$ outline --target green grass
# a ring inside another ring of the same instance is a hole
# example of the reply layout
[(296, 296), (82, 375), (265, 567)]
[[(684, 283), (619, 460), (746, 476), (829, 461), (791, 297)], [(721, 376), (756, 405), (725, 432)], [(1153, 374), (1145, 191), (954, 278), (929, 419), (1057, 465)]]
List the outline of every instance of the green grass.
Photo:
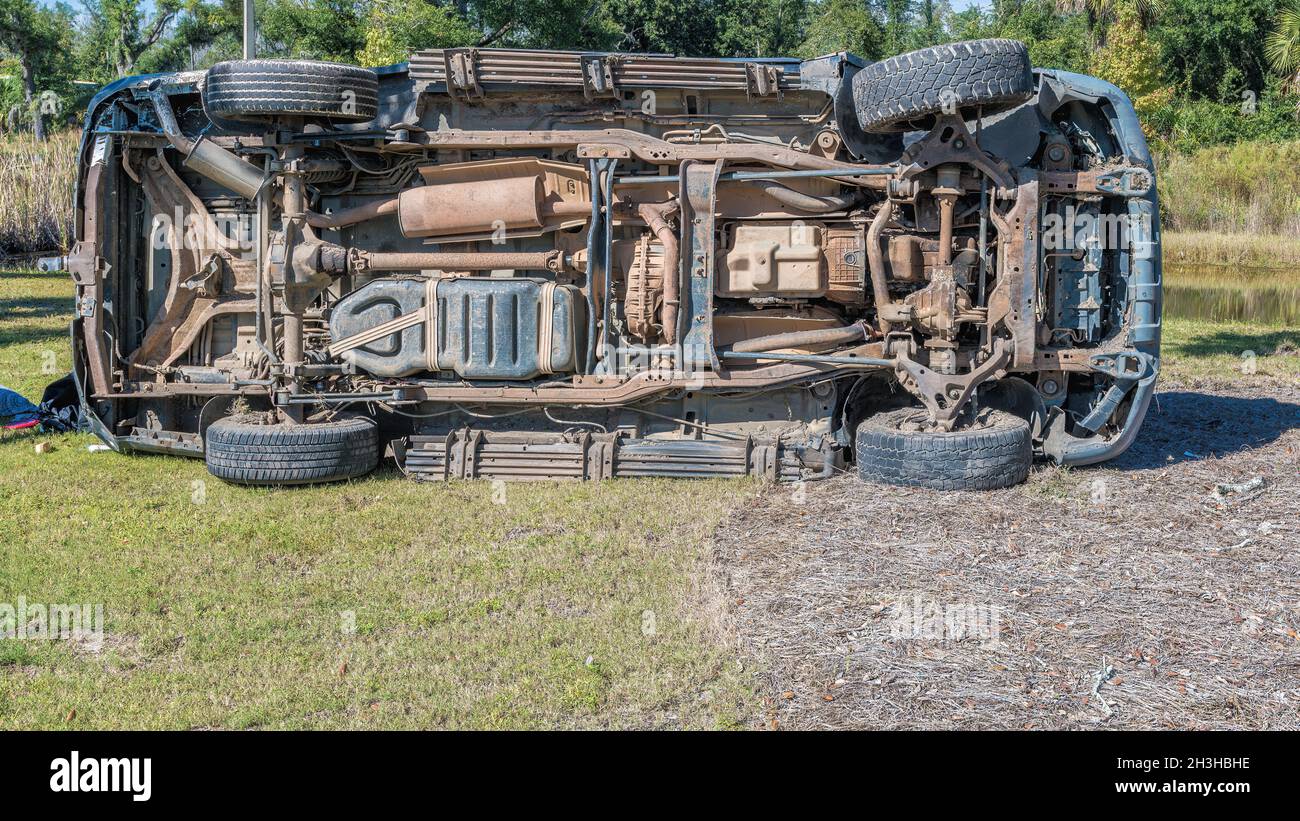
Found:
[(0, 270), (0, 383), (36, 401), (44, 386), (71, 370), (71, 350), (68, 327), (72, 312), (72, 283), (66, 275), (44, 274), (35, 272)]
[[(1194, 320), (1166, 318), (1163, 324), (1161, 368), (1162, 379), (1187, 384), (1212, 386), (1254, 384), (1267, 385), (1282, 382), (1300, 385), (1300, 329), (1237, 323), (1217, 323)], [(1255, 353), (1252, 361), (1248, 352)]]
[[(30, 435), (0, 443), (0, 603), (103, 603), (108, 637), (99, 653), (66, 641), (0, 640), (0, 728), (340, 728), (731, 727), (748, 723), (757, 710), (750, 677), (740, 669), (711, 580), (709, 535), (720, 520), (755, 487), (751, 482), (632, 481), (603, 484), (510, 484), (500, 505), (487, 483), (417, 484), (389, 470), (349, 484), (292, 490), (245, 489), (215, 481), (196, 460), (86, 452), (89, 435), (48, 436), (55, 450), (37, 456)], [(34, 397), (51, 377), (40, 372), (48, 351), (55, 351), (59, 375), (67, 370), (65, 330), (70, 301), (65, 277), (0, 274), (0, 382)]]

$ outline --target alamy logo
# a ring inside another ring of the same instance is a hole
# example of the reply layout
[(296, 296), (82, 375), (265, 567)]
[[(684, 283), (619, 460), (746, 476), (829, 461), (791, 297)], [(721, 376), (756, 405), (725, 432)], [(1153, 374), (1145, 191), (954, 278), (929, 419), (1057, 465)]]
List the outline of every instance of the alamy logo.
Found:
[(0, 602), (0, 639), (35, 640), (71, 640), (84, 643), (93, 651), (102, 646), (104, 636), (104, 604), (44, 604), (28, 602), (25, 596), (18, 596), (16, 604)]
[(151, 758), (81, 758), (79, 752), (74, 750), (68, 758), (55, 758), (51, 763), (50, 789), (54, 792), (126, 792), (132, 794), (132, 800), (138, 802), (148, 801), (151, 796)]

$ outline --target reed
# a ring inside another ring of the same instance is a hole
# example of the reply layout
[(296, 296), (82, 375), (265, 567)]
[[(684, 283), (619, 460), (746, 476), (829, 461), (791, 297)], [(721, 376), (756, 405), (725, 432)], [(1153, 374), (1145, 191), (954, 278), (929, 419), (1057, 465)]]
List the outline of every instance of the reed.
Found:
[(1187, 231), (1169, 230), (1167, 225), (1163, 238), (1163, 257), (1167, 271), (1172, 266), (1200, 267), (1217, 266), (1235, 269), (1283, 269), (1293, 271), (1300, 268), (1300, 236), (1262, 235), (1208, 231)]
[(44, 142), (37, 141), (29, 134), (13, 134), (0, 138), (0, 257), (11, 258), (68, 251), (72, 241), (73, 194), (79, 132), (69, 130), (57, 133)]

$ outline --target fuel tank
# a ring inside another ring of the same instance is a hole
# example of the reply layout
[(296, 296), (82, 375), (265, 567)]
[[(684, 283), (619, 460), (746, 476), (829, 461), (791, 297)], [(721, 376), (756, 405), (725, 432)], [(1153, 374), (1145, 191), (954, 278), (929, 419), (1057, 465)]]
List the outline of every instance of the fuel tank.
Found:
[(330, 313), (331, 352), (363, 371), (379, 377), (401, 377), (423, 372), (448, 371), (467, 379), (500, 380), (526, 380), (553, 373), (576, 372), (585, 328), (585, 303), (578, 289), (546, 280), (496, 277), (430, 278), (377, 278), (341, 299)]

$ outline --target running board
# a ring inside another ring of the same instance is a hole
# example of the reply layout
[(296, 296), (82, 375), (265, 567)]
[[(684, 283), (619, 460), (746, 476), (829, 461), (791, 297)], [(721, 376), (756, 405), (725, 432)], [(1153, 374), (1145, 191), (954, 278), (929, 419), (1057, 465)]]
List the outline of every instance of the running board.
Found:
[(463, 429), (439, 436), (412, 436), (393, 441), (393, 452), (402, 471), (416, 480), (443, 481), (454, 479), (549, 480), (556, 479), (593, 480), (640, 477), (707, 478), (755, 476), (774, 482), (789, 482), (824, 476), (826, 463), (823, 453), (749, 439), (735, 441), (630, 439), (620, 434), (516, 432)]

